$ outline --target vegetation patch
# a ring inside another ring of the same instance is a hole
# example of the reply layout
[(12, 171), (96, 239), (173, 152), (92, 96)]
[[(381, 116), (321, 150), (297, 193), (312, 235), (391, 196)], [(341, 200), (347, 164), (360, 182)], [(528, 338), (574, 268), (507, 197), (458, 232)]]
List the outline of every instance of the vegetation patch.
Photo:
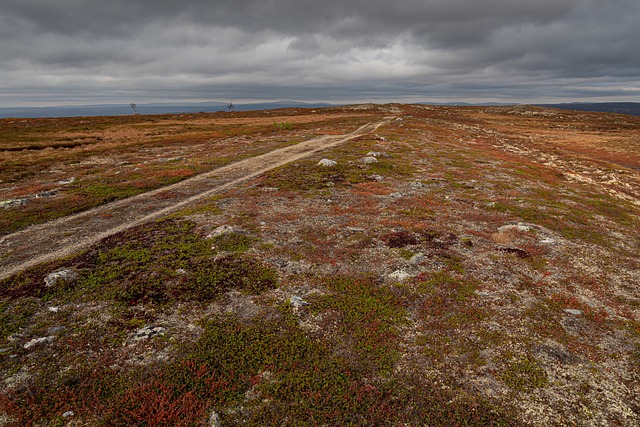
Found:
[(419, 244), (419, 240), (417, 236), (410, 232), (404, 231), (399, 231), (386, 234), (381, 238), (385, 241), (386, 245), (392, 248), (403, 248), (407, 246)]
[(397, 345), (400, 328), (407, 323), (406, 314), (403, 302), (391, 289), (377, 285), (372, 278), (363, 278), (355, 279), (344, 277), (327, 280), (326, 284), (332, 292), (328, 294), (315, 297), (312, 303), (313, 311), (319, 313), (328, 310), (338, 313), (340, 334), (355, 341), (356, 357), (362, 359), (362, 365), (371, 367), (382, 372), (387, 372), (392, 369), (399, 356)]
[(196, 343), (186, 345), (184, 355), (164, 365), (128, 369), (125, 373), (102, 360), (88, 361), (73, 369), (48, 371), (39, 376), (28, 386), (0, 395), (0, 408), (14, 421), (8, 425), (56, 424), (64, 422), (63, 414), (73, 411), (73, 417), (96, 426), (189, 425), (203, 425), (215, 410), (224, 425), (262, 425), (266, 426), (299, 425), (388, 425), (405, 424), (504, 426), (512, 422), (509, 414), (457, 388), (443, 387), (437, 383), (402, 375), (381, 382), (368, 378), (354, 363), (334, 354), (327, 345), (310, 339), (297, 325), (289, 306), (283, 306), (279, 317), (247, 323), (240, 322), (232, 317), (213, 318), (202, 321), (203, 333)]
[(255, 241), (253, 239), (245, 234), (238, 232), (234, 232), (232, 233), (227, 233), (216, 236), (210, 240), (213, 244), (216, 250), (227, 252), (240, 253), (247, 251)]
[(525, 392), (531, 391), (535, 389), (545, 387), (548, 383), (548, 379), (546, 373), (543, 368), (538, 365), (534, 359), (530, 358), (510, 361), (499, 377), (510, 387), (516, 391)]
[(63, 284), (45, 289), (43, 273), (23, 274), (15, 280), (3, 284), (7, 293), (16, 296), (29, 296), (45, 298), (60, 297), (68, 300), (83, 299), (89, 297), (131, 305), (148, 303), (164, 304), (174, 301), (209, 300), (232, 288), (249, 293), (256, 293), (276, 287), (277, 273), (255, 258), (240, 255), (253, 241), (245, 237), (223, 240), (223, 249), (233, 253), (216, 258), (216, 253), (209, 242), (195, 232), (195, 223), (170, 219), (141, 226), (105, 239), (102, 244), (64, 263), (80, 271), (80, 279), (71, 286)]
[(266, 173), (261, 184), (266, 187), (275, 187), (285, 191), (303, 191), (320, 190), (335, 186), (345, 186), (368, 181), (368, 179), (360, 174), (354, 172), (351, 166), (343, 164), (338, 164), (332, 167), (324, 167), (316, 165), (317, 161), (307, 160), (303, 160), (290, 165), (286, 165), (275, 169)]

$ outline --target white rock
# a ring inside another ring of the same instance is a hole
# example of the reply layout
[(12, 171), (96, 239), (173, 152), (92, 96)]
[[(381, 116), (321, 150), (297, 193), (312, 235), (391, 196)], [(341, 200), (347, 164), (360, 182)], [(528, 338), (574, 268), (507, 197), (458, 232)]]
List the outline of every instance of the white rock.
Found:
[(72, 411), (67, 411), (62, 414), (63, 419), (64, 418), (68, 418), (73, 416), (76, 414)]
[(367, 153), (367, 156), (374, 157), (378, 157), (382, 156), (382, 154), (381, 152), (371, 151)]
[(78, 276), (76, 272), (72, 270), (68, 269), (63, 269), (52, 273), (47, 276), (44, 280), (46, 287), (52, 287), (60, 282), (67, 283), (71, 283), (75, 282), (78, 278)]
[(56, 337), (54, 336), (49, 336), (47, 337), (35, 338), (24, 344), (23, 347), (24, 349), (28, 349), (38, 345), (49, 343), (53, 341)]
[(566, 309), (563, 311), (569, 314), (577, 316), (582, 314), (582, 312), (581, 310), (571, 309)]
[(376, 157), (369, 156), (361, 159), (359, 161), (365, 164), (370, 164), (377, 163), (378, 161)]
[(527, 225), (523, 224), (508, 224), (498, 228), (498, 231), (501, 232), (509, 230), (516, 230), (522, 232), (529, 232), (531, 229), (531, 227)]
[(166, 328), (159, 326), (151, 327), (153, 326), (149, 326), (141, 328), (137, 331), (131, 339), (135, 342), (152, 338), (156, 336), (163, 336), (166, 332)]
[(208, 235), (205, 237), (208, 239), (214, 238), (222, 235), (229, 234), (236, 232), (236, 229), (234, 227), (227, 225), (221, 225)]
[(333, 167), (337, 165), (337, 162), (324, 158), (325, 159), (321, 159), (317, 165), (319, 166), (328, 167)]
[(76, 181), (76, 177), (72, 177), (70, 178), (58, 181), (57, 184), (64, 185), (70, 184)]
[(306, 301), (304, 301), (302, 297), (298, 296), (291, 296), (289, 300), (291, 304), (294, 308), (300, 308), (310, 304)]
[(420, 253), (422, 252), (414, 254), (409, 260), (409, 263), (414, 264), (418, 264), (424, 260), (425, 258), (425, 257), (424, 253)]
[(388, 275), (388, 278), (393, 280), (402, 281), (406, 280), (408, 278), (412, 276), (403, 270), (397, 270), (392, 273)]

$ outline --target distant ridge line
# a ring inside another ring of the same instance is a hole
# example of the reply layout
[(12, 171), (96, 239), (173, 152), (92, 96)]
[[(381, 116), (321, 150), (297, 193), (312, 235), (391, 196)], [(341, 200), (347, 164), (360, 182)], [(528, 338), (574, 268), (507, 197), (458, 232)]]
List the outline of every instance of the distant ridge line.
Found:
[(576, 102), (576, 103), (541, 104), (534, 104), (537, 106), (575, 111), (598, 112), (603, 112), (623, 114), (638, 116), (640, 116), (640, 103), (632, 102), (613, 102), (591, 103)]
[[(27, 107), (0, 107), (0, 118), (14, 118), (18, 119), (33, 118), (87, 117), (96, 116), (110, 116), (131, 115), (131, 108), (128, 103), (120, 104), (106, 104), (75, 106)], [(137, 104), (140, 114), (147, 115), (172, 114), (186, 114), (220, 112), (228, 110), (228, 102), (212, 102), (176, 104)], [(538, 104), (528, 104), (536, 106), (576, 111), (617, 113), (640, 116), (640, 103), (634, 102), (575, 102), (573, 103)], [(285, 108), (322, 108), (343, 105), (320, 102), (310, 103), (284, 100), (279, 101), (256, 103), (234, 103), (234, 111), (266, 110)], [(417, 104), (443, 106), (509, 106), (518, 105), (515, 103), (477, 103), (455, 102), (442, 103), (425, 101), (413, 103)]]

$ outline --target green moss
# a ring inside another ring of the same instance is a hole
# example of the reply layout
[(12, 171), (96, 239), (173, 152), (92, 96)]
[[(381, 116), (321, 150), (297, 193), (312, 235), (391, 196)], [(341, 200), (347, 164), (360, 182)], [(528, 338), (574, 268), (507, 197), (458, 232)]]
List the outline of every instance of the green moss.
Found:
[(215, 247), (216, 250), (228, 252), (241, 253), (247, 251), (255, 240), (248, 236), (242, 233), (235, 232), (233, 233), (227, 233), (219, 235), (211, 239), (211, 241)]
[(399, 255), (404, 259), (406, 260), (410, 260), (415, 254), (415, 252), (411, 250), (404, 248), (399, 248), (398, 251)]
[(501, 374), (501, 379), (510, 387), (521, 392), (531, 391), (535, 389), (545, 387), (548, 383), (548, 379), (546, 373), (543, 368), (539, 366), (535, 360), (531, 358), (522, 359), (510, 362)]
[(202, 300), (213, 299), (223, 291), (235, 289), (254, 294), (276, 287), (278, 278), (276, 271), (263, 265), (260, 261), (252, 258), (244, 258), (234, 255), (221, 258), (212, 264), (201, 264), (194, 270), (192, 278), (187, 280), (183, 287), (185, 293), (194, 292), (197, 299)]
[(294, 129), (294, 127), (292, 123), (288, 122), (276, 122), (274, 121), (273, 125), (272, 125), (274, 129), (281, 131), (285, 130), (289, 131)]
[(444, 293), (450, 296), (457, 302), (464, 302), (469, 298), (474, 295), (479, 283), (475, 279), (459, 278), (453, 277), (449, 272), (441, 270), (436, 272), (429, 276), (420, 278), (424, 279), (419, 282), (417, 286), (418, 291), (422, 294), (429, 294)]
[(390, 289), (376, 285), (373, 280), (365, 278), (360, 279), (342, 278), (327, 280), (327, 284), (333, 293), (316, 297), (312, 302), (313, 312), (332, 310), (339, 312), (341, 333), (355, 340), (355, 349), (358, 356), (365, 364), (383, 372), (390, 371), (399, 356), (398, 350), (395, 343), (398, 339), (399, 328), (407, 322), (405, 310), (402, 303)]
[(145, 190), (141, 189), (114, 185), (103, 184), (105, 183), (94, 183), (81, 187), (77, 192), (79, 195), (87, 197), (91, 199), (93, 204), (96, 205), (105, 203), (139, 194)]
[(17, 332), (29, 325), (32, 316), (36, 313), (40, 306), (40, 302), (33, 298), (29, 298), (13, 302), (9, 301), (4, 301), (0, 302), (0, 340), (4, 340), (12, 334)]

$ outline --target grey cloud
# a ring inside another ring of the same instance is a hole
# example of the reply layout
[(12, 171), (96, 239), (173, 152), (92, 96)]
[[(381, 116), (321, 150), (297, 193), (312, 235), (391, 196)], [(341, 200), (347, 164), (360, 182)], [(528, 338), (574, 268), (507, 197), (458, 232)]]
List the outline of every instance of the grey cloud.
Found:
[(636, 55), (636, 41), (640, 39), (640, 4), (635, 0), (533, 0), (526, 2), (507, 0), (350, 0), (311, 1), (307, 0), (236, 0), (232, 1), (176, 0), (4, 0), (0, 12), (0, 104), (33, 101), (35, 94), (52, 98), (68, 95), (68, 99), (121, 96), (198, 98), (217, 97), (345, 99), (450, 96), (460, 99), (471, 96), (525, 100), (555, 96), (630, 97), (638, 94), (632, 89), (640, 86), (640, 55)]

